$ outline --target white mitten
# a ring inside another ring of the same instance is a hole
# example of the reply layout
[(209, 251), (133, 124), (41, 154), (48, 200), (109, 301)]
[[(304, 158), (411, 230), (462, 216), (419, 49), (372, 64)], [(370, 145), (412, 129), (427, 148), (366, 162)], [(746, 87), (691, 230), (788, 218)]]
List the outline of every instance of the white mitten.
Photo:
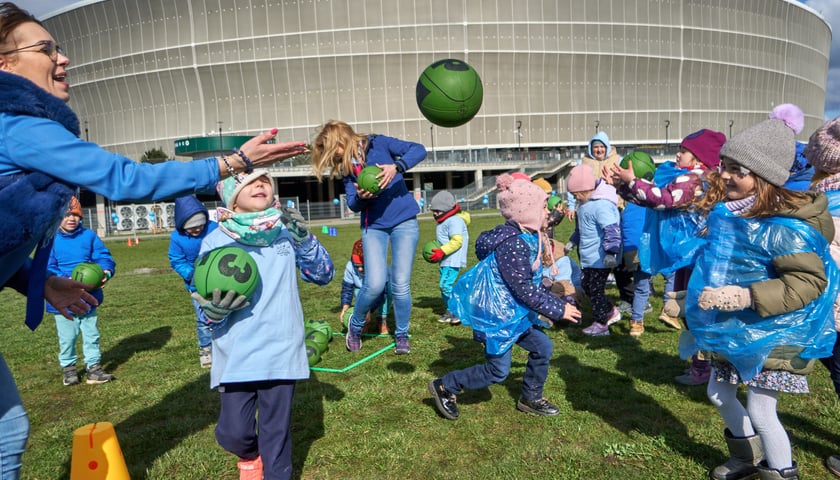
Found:
[(730, 285), (715, 288), (705, 287), (698, 298), (698, 304), (702, 309), (707, 310), (715, 308), (721, 311), (732, 311), (743, 310), (751, 307), (752, 303), (751, 295), (749, 289), (742, 287)]

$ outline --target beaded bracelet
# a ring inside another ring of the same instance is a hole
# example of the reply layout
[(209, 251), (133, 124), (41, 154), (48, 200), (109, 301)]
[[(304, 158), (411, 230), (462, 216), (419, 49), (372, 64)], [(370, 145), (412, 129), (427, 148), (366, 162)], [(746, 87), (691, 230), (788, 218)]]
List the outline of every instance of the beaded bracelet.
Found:
[(221, 157), (226, 168), (228, 172), (231, 177), (236, 178), (237, 174), (237, 173), (230, 164), (227, 159), (224, 155)]
[(245, 164), (244, 173), (249, 174), (253, 172), (254, 166), (252, 162), (244, 153), (241, 149), (233, 149), (233, 152), (241, 157), (241, 158)]

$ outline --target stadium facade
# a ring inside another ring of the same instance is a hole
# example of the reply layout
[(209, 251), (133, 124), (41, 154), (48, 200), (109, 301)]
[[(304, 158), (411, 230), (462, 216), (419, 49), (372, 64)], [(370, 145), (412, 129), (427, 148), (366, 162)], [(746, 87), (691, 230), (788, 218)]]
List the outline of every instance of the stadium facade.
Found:
[[(176, 141), (196, 137), (248, 135), (277, 126), (279, 139), (311, 139), (318, 125), (331, 118), (347, 121), (359, 131), (381, 133), (423, 143), (433, 151), (542, 151), (582, 145), (598, 130), (605, 130), (616, 145), (669, 144), (704, 126), (730, 134), (765, 118), (774, 104), (797, 103), (807, 115), (802, 140), (822, 123), (831, 33), (826, 20), (807, 6), (792, 0), (134, 0), (85, 1), (46, 17), (45, 24), (70, 56), (71, 104), (91, 141), (136, 159), (154, 147), (171, 154)], [(415, 85), (424, 67), (442, 58), (460, 58), (476, 68), (484, 83), (484, 103), (474, 120), (458, 128), (432, 127), (415, 106)]]

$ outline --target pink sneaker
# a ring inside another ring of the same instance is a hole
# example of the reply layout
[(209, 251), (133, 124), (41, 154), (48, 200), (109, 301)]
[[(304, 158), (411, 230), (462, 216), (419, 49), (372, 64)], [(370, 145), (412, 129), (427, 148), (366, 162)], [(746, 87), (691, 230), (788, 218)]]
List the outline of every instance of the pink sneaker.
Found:
[(604, 324), (597, 322), (593, 322), (590, 326), (582, 330), (585, 335), (592, 336), (607, 336), (610, 334), (608, 326)]
[(237, 464), (240, 471), (240, 480), (262, 480), (263, 476), (263, 466), (260, 455), (254, 459), (249, 461), (247, 460), (240, 460)]
[(606, 323), (607, 328), (608, 327), (620, 321), (622, 317), (622, 313), (619, 308), (615, 307), (614, 307)]

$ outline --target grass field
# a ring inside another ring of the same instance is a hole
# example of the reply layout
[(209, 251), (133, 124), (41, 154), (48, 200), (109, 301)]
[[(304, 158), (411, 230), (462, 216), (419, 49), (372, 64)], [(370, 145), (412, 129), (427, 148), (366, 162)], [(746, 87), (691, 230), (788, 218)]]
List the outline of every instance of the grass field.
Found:
[[(296, 479), (699, 479), (726, 458), (721, 419), (705, 397), (705, 387), (682, 387), (671, 380), (688, 365), (675, 355), (679, 333), (655, 319), (661, 304), (661, 281), (642, 338), (629, 337), (627, 320), (613, 326), (609, 337), (586, 338), (575, 325), (550, 330), (556, 348), (545, 390), (546, 397), (561, 407), (561, 415), (545, 419), (516, 411), (526, 354), (515, 346), (511, 376), (504, 383), (458, 396), (461, 418), (453, 422), (439, 416), (426, 389), (428, 381), (447, 372), (484, 361), (481, 346), (471, 340), (470, 329), (436, 323), (443, 309), (437, 285), (437, 267), (423, 261), (418, 250), (412, 284), (413, 299), (411, 355), (397, 357), (390, 351), (344, 373), (315, 372), (309, 380), (298, 384), (293, 415), (294, 461)], [(7, 326), (0, 349), (12, 369), (30, 415), (32, 431), (22, 473), (25, 480), (69, 479), (73, 430), (90, 422), (113, 422), (132, 479), (237, 479), (236, 459), (216, 445), (213, 433), (218, 411), (218, 393), (209, 389), (209, 372), (199, 368), (192, 308), (180, 278), (168, 268), (168, 237), (144, 239), (131, 249), (121, 241), (107, 242), (117, 262), (117, 273), (106, 289), (105, 303), (99, 309), (104, 368), (118, 377), (110, 384), (63, 387), (58, 363), (55, 324), (50, 315), (33, 334), (23, 324), (24, 298), (9, 290), (0, 294), (7, 307)], [(811, 395), (783, 395), (779, 401), (782, 420), (790, 435), (803, 479), (833, 479), (821, 463), (824, 456), (840, 451), (840, 407), (825, 369), (818, 367), (810, 377)], [(334, 237), (318, 234), (332, 255), (339, 275), (325, 288), (301, 283), (301, 295), (307, 318), (328, 319), (338, 330), (340, 276), (359, 231), (356, 224), (342, 224)], [(360, 353), (346, 352), (341, 336), (332, 343), (319, 367), (342, 368), (389, 344), (388, 338), (366, 340)], [(499, 215), (473, 212), (471, 239), (500, 222)], [(421, 244), (433, 238), (434, 221), (421, 219)], [(566, 221), (557, 237), (567, 239), (569, 226)]]

